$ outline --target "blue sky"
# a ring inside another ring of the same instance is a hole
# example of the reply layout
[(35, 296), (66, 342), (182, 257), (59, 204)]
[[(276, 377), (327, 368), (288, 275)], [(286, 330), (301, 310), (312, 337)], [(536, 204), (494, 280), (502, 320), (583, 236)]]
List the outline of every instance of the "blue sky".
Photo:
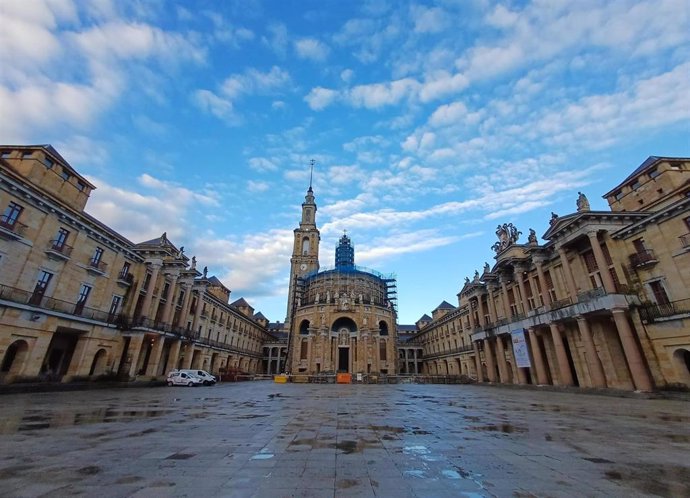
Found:
[(3, 0), (0, 4), (0, 141), (4, 143), (50, 143), (97, 186), (86, 209), (136, 243), (164, 233), (232, 289), (232, 299), (244, 297), (272, 321), (284, 319), (292, 236), (308, 184), (309, 160), (315, 158), (314, 189), (318, 206), (322, 266), (332, 266), (336, 241), (345, 228), (355, 243), (356, 263), (398, 276), (400, 323), (412, 323), (446, 299), (453, 304), (464, 279), (492, 259), (496, 225), (512, 221), (525, 235), (530, 227), (543, 235), (552, 211), (562, 215), (574, 211), (578, 191), (586, 192), (594, 210), (607, 208), (600, 196), (624, 178), (649, 155), (690, 155), (690, 20), (688, 3), (684, 0), (495, 2), (486, 0), (389, 1), (135, 1)]

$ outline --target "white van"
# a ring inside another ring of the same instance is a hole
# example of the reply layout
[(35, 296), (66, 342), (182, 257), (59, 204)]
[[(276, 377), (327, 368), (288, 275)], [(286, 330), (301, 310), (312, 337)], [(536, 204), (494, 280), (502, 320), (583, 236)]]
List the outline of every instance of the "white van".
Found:
[(180, 372), (190, 373), (202, 379), (204, 385), (213, 385), (217, 382), (217, 378), (209, 373), (203, 370), (187, 369), (183, 369), (178, 371)]
[(191, 372), (185, 372), (173, 370), (168, 374), (166, 382), (168, 386), (179, 385), (189, 386), (190, 387), (200, 385), (204, 383), (204, 380), (199, 377)]

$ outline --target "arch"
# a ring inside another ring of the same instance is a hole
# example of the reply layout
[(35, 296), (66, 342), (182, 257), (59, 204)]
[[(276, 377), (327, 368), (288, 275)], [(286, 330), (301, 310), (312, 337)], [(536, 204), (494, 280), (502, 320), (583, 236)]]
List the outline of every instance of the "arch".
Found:
[(678, 378), (680, 382), (685, 384), (690, 385), (690, 350), (683, 348), (679, 348), (674, 351), (672, 356), (674, 365), (676, 370), (678, 374)]
[(28, 343), (23, 340), (17, 340), (8, 347), (6, 351), (0, 368), (0, 373), (6, 373), (16, 375), (21, 373), (28, 356)]
[(303, 255), (308, 255), (310, 251), (310, 240), (307, 236), (302, 239), (302, 251), (301, 251)]
[(300, 323), (299, 330), (299, 334), (302, 335), (308, 335), (309, 331), (308, 331), (310, 324), (309, 320), (304, 320)]
[(379, 334), (383, 336), (387, 336), (389, 333), (388, 324), (384, 321), (383, 320), (379, 322)]
[(94, 356), (90, 370), (89, 375), (100, 375), (104, 374), (107, 364), (107, 351), (104, 349), (99, 349)]
[(357, 332), (357, 325), (351, 318), (343, 316), (345, 317), (340, 317), (336, 319), (333, 323), (331, 327), (331, 331), (335, 332), (339, 332), (346, 328), (350, 332)]

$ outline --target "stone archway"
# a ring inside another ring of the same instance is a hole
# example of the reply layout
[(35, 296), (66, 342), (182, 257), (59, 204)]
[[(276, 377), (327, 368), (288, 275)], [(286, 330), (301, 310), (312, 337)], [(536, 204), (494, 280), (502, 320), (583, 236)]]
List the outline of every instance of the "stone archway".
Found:
[(89, 375), (101, 375), (106, 373), (107, 361), (108, 357), (106, 349), (99, 349), (94, 356), (90, 370)]
[(0, 374), (18, 375), (21, 374), (25, 366), (26, 361), (28, 357), (28, 352), (29, 348), (28, 343), (24, 340), (17, 340), (8, 347), (3, 358), (0, 368)]
[(690, 350), (683, 348), (679, 348), (674, 351), (672, 356), (675, 369), (677, 373), (679, 382), (690, 386)]
[(335, 357), (336, 365), (336, 370), (340, 372), (350, 372), (351, 365), (352, 361), (350, 347), (350, 335), (358, 330), (357, 325), (350, 317), (343, 316), (336, 319), (331, 326), (331, 332), (337, 334), (337, 353)]

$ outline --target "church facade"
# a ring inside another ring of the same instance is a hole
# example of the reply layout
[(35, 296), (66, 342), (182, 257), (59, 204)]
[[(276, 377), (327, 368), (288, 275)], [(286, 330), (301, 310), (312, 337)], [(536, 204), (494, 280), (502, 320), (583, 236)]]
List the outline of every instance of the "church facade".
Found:
[(397, 374), (397, 343), (395, 278), (371, 270), (356, 266), (354, 246), (347, 234), (341, 237), (335, 251), (335, 267), (321, 270), (319, 262), (320, 235), (315, 219), (317, 209), (311, 185), (302, 205), (302, 217), (298, 228), (294, 229), (294, 242), (291, 266), (286, 327), (288, 334), (288, 370), (294, 374), (310, 374), (341, 372), (372, 374)]

